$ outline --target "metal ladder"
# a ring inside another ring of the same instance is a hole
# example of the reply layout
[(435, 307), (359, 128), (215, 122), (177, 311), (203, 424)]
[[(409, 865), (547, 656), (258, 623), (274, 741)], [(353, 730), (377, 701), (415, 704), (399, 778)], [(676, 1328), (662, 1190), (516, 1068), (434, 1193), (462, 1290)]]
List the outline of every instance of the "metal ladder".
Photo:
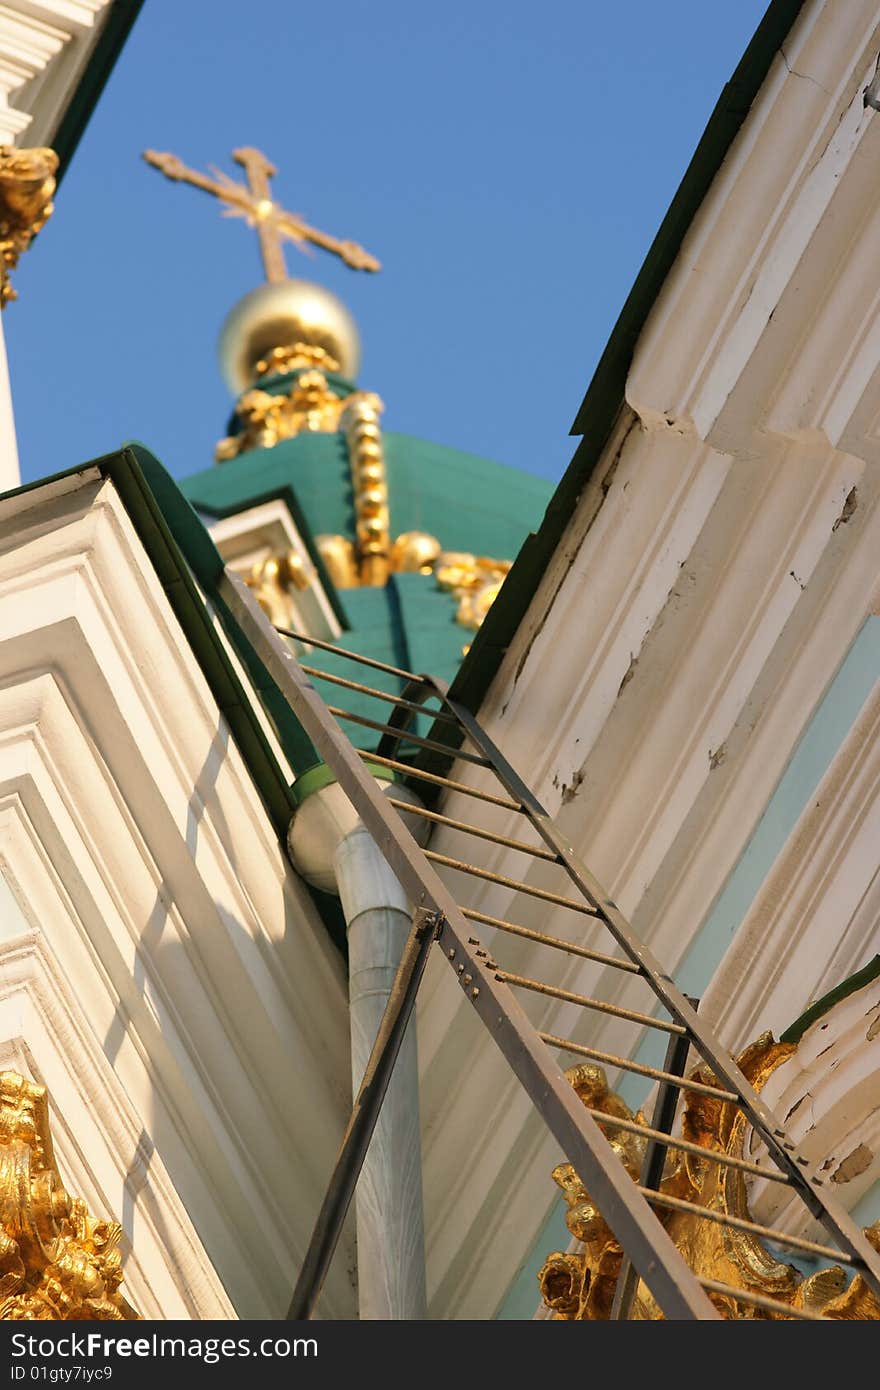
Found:
[[(387, 665), (302, 634), (274, 629), (244, 582), (226, 568), (218, 593), (365, 824), (414, 905), (413, 926), (292, 1301), (289, 1318), (307, 1318), (313, 1314), (432, 945), (443, 953), (457, 982), (559, 1144), (625, 1253), (611, 1317), (626, 1317), (641, 1277), (667, 1319), (720, 1319), (710, 1294), (789, 1319), (823, 1320), (818, 1314), (752, 1291), (701, 1277), (691, 1269), (655, 1214), (655, 1207), (692, 1212), (812, 1256), (832, 1260), (855, 1271), (880, 1297), (880, 1256), (829, 1190), (831, 1184), (802, 1154), (693, 1006), (633, 932), (620, 911), (578, 858), (547, 813), (468, 710), (449, 698), (443, 682)], [(834, 1247), (662, 1194), (658, 1187), (667, 1148), (785, 1185), (823, 1227)], [(669, 1019), (636, 1011), (503, 970), (474, 935), (479, 924), (642, 978)], [(637, 1030), (658, 1030), (670, 1039), (663, 1070), (535, 1030), (513, 991), (534, 991), (628, 1021)], [(458, 905), (433, 864), (485, 879), (570, 911), (608, 935), (611, 954)], [(660, 1082), (651, 1126), (590, 1109), (576, 1096), (554, 1054), (554, 1049), (585, 1056)], [(419, 847), (402, 819), (403, 812), (556, 865), (567, 881), (559, 892), (498, 875), (467, 861)], [(765, 1145), (773, 1166), (713, 1150), (670, 1134), (681, 1091), (699, 1092), (738, 1107)], [(363, 761), (518, 814), (538, 833), (536, 846), (383, 794)], [(281, 634), (391, 676), (404, 687), (394, 694), (301, 663)], [(375, 720), (323, 702), (311, 677), (393, 704), (391, 717)], [(640, 1182), (632, 1181), (603, 1130), (626, 1130), (647, 1140)], [(491, 791), (448, 778), (444, 771), (453, 758), (491, 773), (498, 788)], [(377, 753), (354, 748), (337, 720), (351, 720), (383, 734)], [(400, 760), (401, 741), (443, 760), (444, 773)], [(713, 1072), (712, 1084), (685, 1079), (685, 1063), (691, 1047)], [(418, 736), (408, 727), (418, 713), (433, 719), (429, 737)], [(424, 711), (425, 700), (435, 700), (440, 709)]]

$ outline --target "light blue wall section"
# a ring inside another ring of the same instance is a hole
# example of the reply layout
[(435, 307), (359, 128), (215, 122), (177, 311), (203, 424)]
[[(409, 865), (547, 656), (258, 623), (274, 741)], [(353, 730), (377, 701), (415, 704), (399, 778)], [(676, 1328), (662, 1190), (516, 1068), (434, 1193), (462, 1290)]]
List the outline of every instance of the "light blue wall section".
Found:
[[(880, 617), (868, 616), (838, 672), (798, 744), (746, 848), (677, 971), (676, 982), (687, 994), (699, 997), (705, 991), (762, 884), (880, 677)], [(565, 1207), (556, 1206), (522, 1271), (517, 1276), (497, 1317), (502, 1318), (532, 1317), (536, 1304), (536, 1274), (548, 1252), (564, 1247), (568, 1239), (562, 1216)], [(619, 1093), (633, 1110), (644, 1102), (650, 1083), (631, 1073), (619, 1085)], [(634, 1054), (638, 1060), (656, 1066), (662, 1065), (667, 1041), (657, 1034), (648, 1035)], [(875, 1214), (859, 1221), (864, 1225), (880, 1216), (880, 1189), (874, 1195)], [(792, 1023), (810, 1001), (792, 1000)], [(856, 1211), (872, 1196), (868, 1193)]]
[(853, 1218), (859, 1226), (864, 1227), (872, 1224), (880, 1218), (880, 1180), (872, 1185), (853, 1209), (852, 1214)]

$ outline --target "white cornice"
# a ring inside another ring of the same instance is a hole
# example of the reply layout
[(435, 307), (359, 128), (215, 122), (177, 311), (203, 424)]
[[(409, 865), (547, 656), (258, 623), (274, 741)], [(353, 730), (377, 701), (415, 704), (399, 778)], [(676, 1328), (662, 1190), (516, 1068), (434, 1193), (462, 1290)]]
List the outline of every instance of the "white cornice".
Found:
[(112, 8), (112, 0), (7, 0), (0, 5), (0, 143), (25, 143), (31, 146), (52, 144), (57, 128), (95, 47)]
[[(321, 1198), (350, 1102), (345, 974), (307, 892), (288, 866), (258, 794), (112, 485), (89, 472), (61, 488), (38, 489), (0, 505), (0, 797), (21, 833), (3, 852), (3, 874), (59, 971), (74, 987), (95, 1048), (128, 1097), (240, 1316), (281, 1316)], [(351, 1288), (343, 1257), (327, 1291), (327, 1314), (351, 1314)]]
[[(864, 0), (846, 6), (809, 2), (763, 86), (688, 235), (635, 352), (623, 412), (483, 704), (479, 717), (665, 967), (675, 972), (699, 934), (867, 615), (875, 610), (880, 539), (880, 401), (876, 267), (880, 118), (863, 108), (861, 92), (880, 48), (880, 3)], [(449, 980), (436, 968), (427, 978), (420, 1021), (431, 1286), (434, 1316), (485, 1316), (493, 1290), (482, 1232), (490, 1229), (495, 1266), (512, 1272), (555, 1198), (548, 1171), (560, 1158)], [(784, 1027), (815, 997), (877, 950), (875, 783), (878, 733), (867, 713), (835, 753), (813, 808), (805, 806), (772, 874), (754, 886), (752, 911), (706, 957), (721, 961), (703, 1005), (734, 1049), (768, 1026)], [(563, 966), (554, 952), (479, 930), (507, 969), (638, 1009), (651, 1008), (651, 995), (626, 976), (586, 964)], [(568, 915), (501, 888), (458, 878), (453, 885), (468, 906), (606, 950), (611, 942)], [(633, 1050), (633, 1027), (560, 1002), (518, 995), (540, 1027), (615, 1052)], [(545, 869), (500, 848), (480, 855), (485, 868), (559, 890)], [(479, 822), (502, 834), (522, 836), (522, 822), (481, 808)], [(433, 848), (460, 857), (462, 842), (449, 832), (435, 835)], [(459, 797), (443, 806), (449, 815), (472, 821), (475, 804)], [(481, 774), (458, 766), (453, 776), (479, 783)]]

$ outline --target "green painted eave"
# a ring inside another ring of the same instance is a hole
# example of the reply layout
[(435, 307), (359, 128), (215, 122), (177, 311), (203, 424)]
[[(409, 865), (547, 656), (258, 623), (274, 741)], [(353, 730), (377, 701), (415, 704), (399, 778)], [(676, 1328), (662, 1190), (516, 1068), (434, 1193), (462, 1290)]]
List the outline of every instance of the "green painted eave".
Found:
[(583, 437), (548, 506), (540, 529), (525, 540), (512, 570), (460, 669), (452, 694), (476, 713), (585, 489), (589, 484), (625, 403), (624, 390), (635, 346), (685, 237), (751, 107), (780, 48), (801, 10), (805, 0), (772, 0), (731, 79), (726, 84), (620, 314), (591, 381), (571, 431)]

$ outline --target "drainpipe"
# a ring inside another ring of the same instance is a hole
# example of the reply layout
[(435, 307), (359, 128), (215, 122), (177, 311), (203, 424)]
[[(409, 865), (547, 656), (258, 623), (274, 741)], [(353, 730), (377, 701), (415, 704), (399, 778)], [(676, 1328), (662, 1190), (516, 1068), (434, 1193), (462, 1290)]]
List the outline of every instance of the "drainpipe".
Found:
[[(301, 799), (287, 838), (293, 864), (311, 885), (340, 896), (348, 935), (351, 1054), (353, 1092), (358, 1090), (411, 924), (411, 911), (402, 888), (348, 800), (326, 767), (308, 773), (296, 783)], [(427, 1317), (416, 1035), (414, 1017), (406, 1032), (360, 1176), (356, 1193), (359, 1311), (364, 1320), (423, 1320)], [(415, 795), (395, 783), (394, 796), (417, 803)], [(384, 791), (392, 790), (388, 780), (377, 778)], [(424, 821), (410, 827), (423, 833)]]

